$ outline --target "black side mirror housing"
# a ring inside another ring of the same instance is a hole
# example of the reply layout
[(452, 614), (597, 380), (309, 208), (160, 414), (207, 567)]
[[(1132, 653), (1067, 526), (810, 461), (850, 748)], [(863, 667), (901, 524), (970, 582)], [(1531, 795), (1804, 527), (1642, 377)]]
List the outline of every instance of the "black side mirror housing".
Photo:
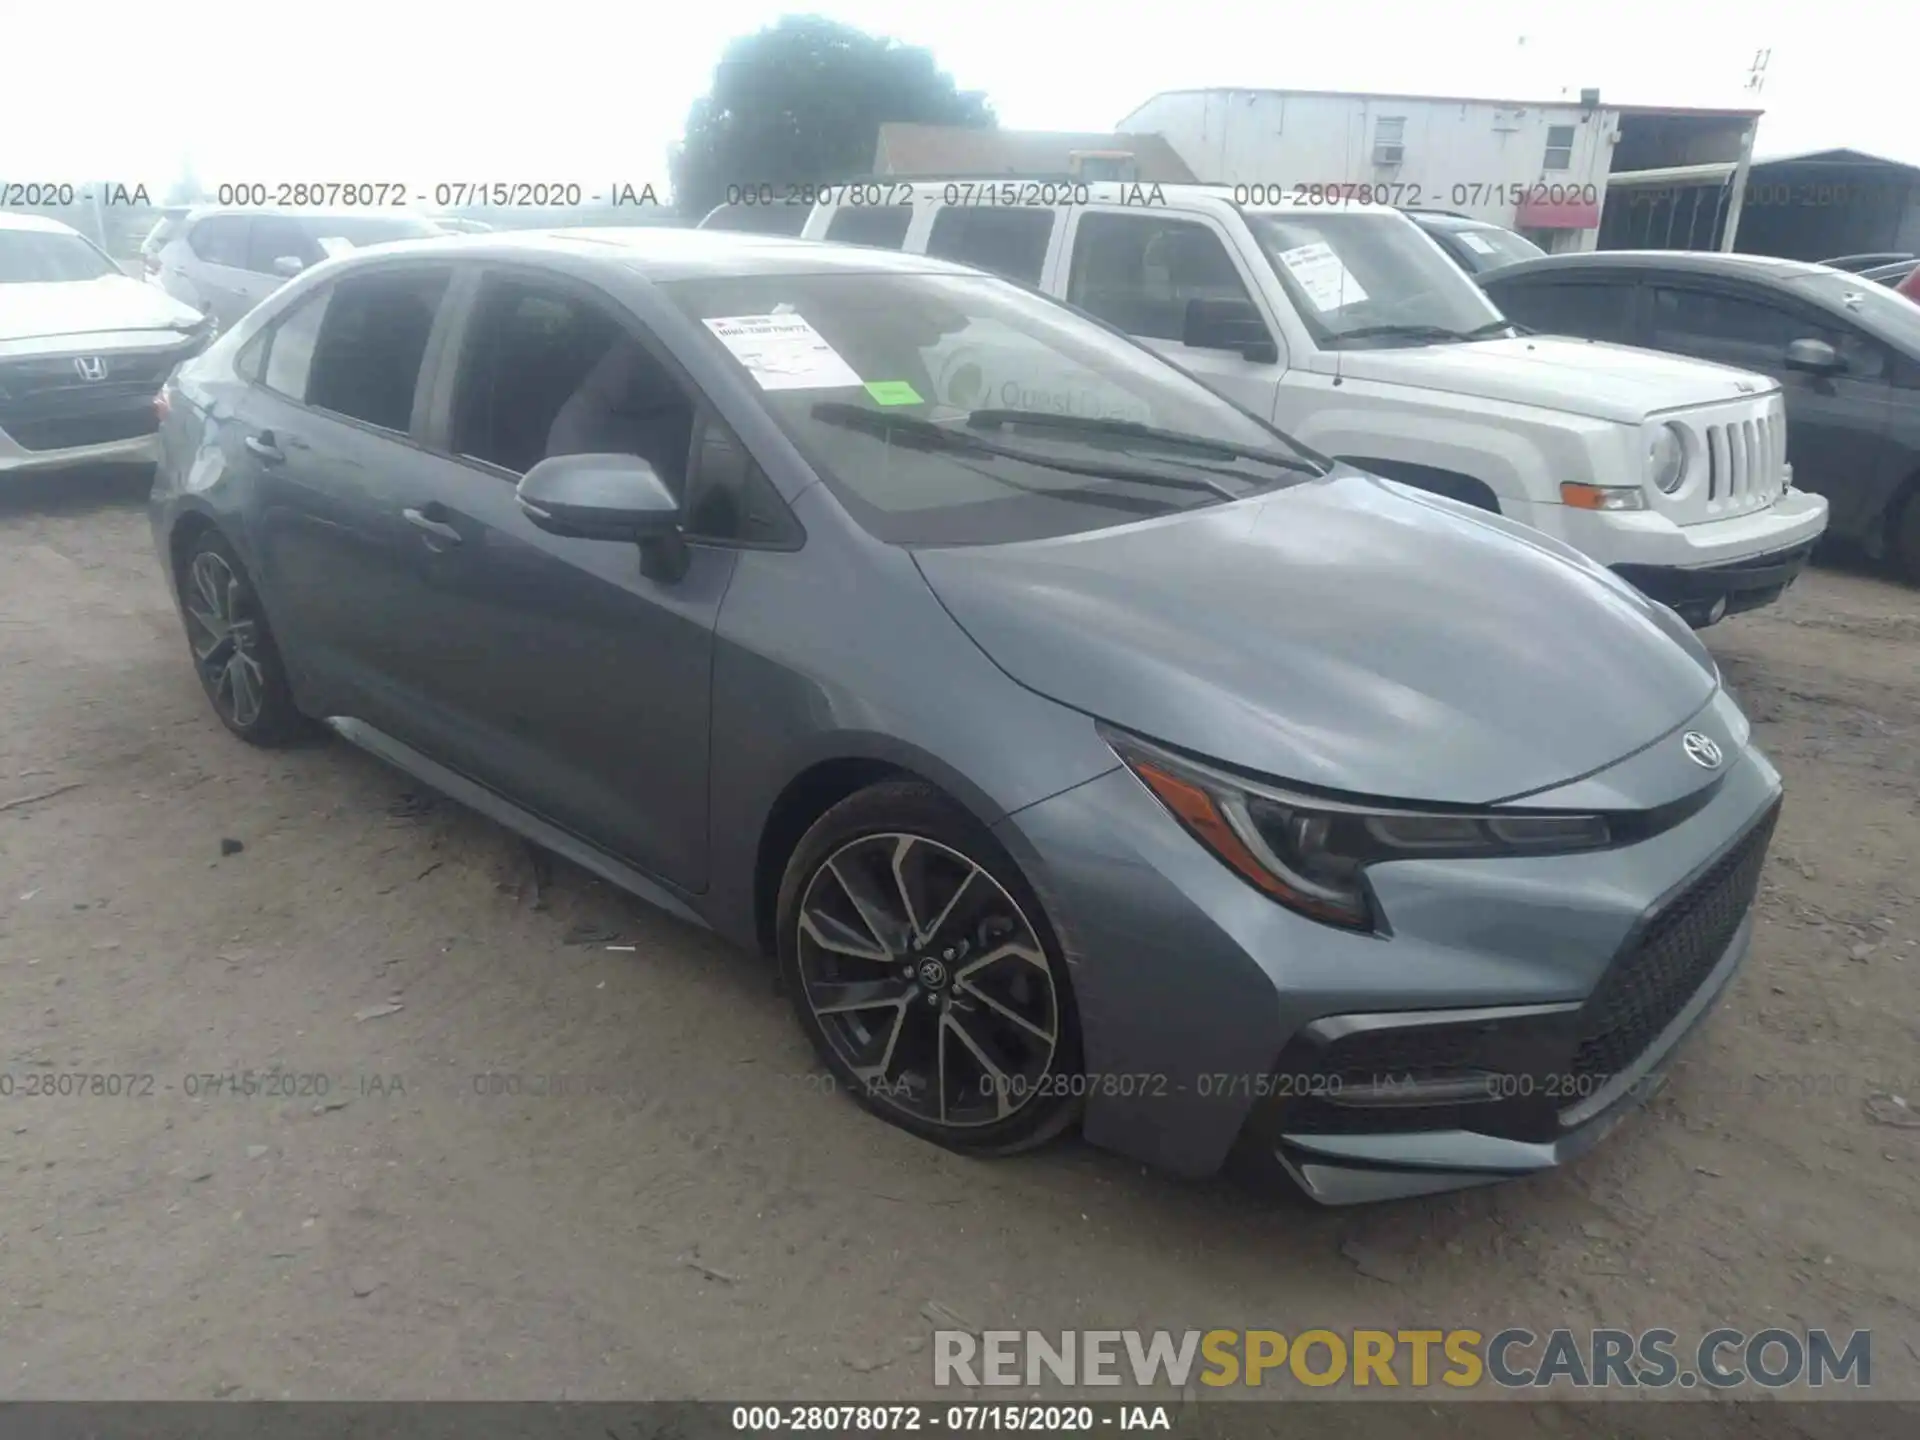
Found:
[(1785, 362), (1786, 368), (1818, 374), (1832, 374), (1846, 369), (1844, 362), (1832, 345), (1822, 340), (1807, 338), (1792, 341), (1787, 348)]
[(1256, 308), (1245, 301), (1194, 298), (1187, 302), (1183, 323), (1182, 344), (1195, 348), (1236, 351), (1253, 363), (1278, 363), (1278, 348)]
[(535, 464), (519, 481), (515, 493), (522, 512), (538, 528), (565, 538), (619, 541), (641, 545), (644, 572), (657, 579), (677, 579), (685, 570), (687, 558), (679, 503), (648, 461), (628, 454), (583, 454), (550, 457)]

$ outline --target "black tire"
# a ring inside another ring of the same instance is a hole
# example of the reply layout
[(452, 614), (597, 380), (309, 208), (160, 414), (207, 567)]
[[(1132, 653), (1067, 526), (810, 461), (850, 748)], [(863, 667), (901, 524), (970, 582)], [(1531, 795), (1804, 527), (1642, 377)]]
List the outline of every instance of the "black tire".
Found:
[(1888, 523), (1888, 553), (1899, 576), (1911, 585), (1920, 586), (1920, 481), (1908, 487), (1906, 495), (1894, 511)]
[(872, 785), (833, 806), (803, 835), (787, 864), (777, 902), (777, 946), (782, 978), (802, 1028), (836, 1081), (877, 1116), (946, 1148), (977, 1155), (1009, 1154), (1044, 1144), (1074, 1123), (1081, 1110), (1081, 1051), (1075, 1006), (1054, 930), (1031, 886), (984, 825), (933, 786), (913, 780)]
[(216, 715), (228, 729), (248, 743), (268, 747), (288, 744), (311, 735), (312, 726), (295, 705), (280, 653), (247, 571), (232, 548), (218, 531), (208, 528), (192, 539), (180, 561), (176, 583), (192, 663)]

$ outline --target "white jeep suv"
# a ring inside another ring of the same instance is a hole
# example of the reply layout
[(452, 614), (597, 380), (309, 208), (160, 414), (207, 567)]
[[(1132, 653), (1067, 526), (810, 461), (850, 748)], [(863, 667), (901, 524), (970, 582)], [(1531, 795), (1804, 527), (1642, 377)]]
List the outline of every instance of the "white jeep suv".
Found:
[[(1226, 187), (1030, 181), (878, 181), (849, 184), (809, 213), (802, 237), (905, 249), (976, 266), (1037, 287), (1120, 329), (1313, 448), (1397, 481), (1502, 513), (1570, 544), (1701, 626), (1775, 600), (1797, 576), (1828, 520), (1825, 498), (1792, 489), (1780, 386), (1765, 376), (1629, 347), (1520, 333), (1427, 234), (1395, 209), (1365, 204), (1246, 206)], [(945, 402), (1075, 411), (1081, 396), (1070, 377), (1014, 374), (990, 337), (965, 334), (943, 355)]]

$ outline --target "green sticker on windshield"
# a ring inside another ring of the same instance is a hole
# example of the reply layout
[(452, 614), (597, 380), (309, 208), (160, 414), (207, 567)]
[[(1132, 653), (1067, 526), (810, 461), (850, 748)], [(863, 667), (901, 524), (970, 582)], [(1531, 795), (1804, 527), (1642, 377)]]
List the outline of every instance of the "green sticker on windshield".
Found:
[(907, 381), (868, 381), (864, 387), (876, 403), (882, 406), (911, 405), (924, 403), (922, 398)]

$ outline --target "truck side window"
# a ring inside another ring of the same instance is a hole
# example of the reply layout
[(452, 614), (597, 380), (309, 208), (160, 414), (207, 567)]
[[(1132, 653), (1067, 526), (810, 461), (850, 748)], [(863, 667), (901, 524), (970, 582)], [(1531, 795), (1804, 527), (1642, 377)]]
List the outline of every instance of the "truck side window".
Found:
[(897, 250), (903, 247), (913, 213), (912, 206), (855, 206), (843, 205), (837, 208), (822, 237), (829, 242)]
[(1135, 336), (1181, 341), (1188, 300), (1238, 300), (1250, 306), (1254, 303), (1218, 236), (1206, 225), (1156, 216), (1090, 213), (1080, 216), (1071, 258), (1067, 301)]
[(1040, 282), (1056, 212), (1039, 208), (1002, 209), (959, 205), (943, 206), (935, 217), (926, 245), (927, 256), (958, 262), (1031, 285)]

